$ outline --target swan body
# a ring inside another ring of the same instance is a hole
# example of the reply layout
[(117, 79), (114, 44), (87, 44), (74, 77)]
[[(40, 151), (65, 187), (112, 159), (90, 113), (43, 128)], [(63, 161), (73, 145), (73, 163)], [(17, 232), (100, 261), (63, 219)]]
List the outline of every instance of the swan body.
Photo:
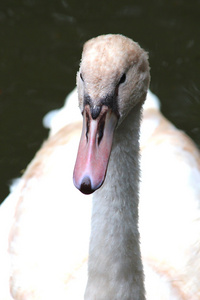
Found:
[[(141, 181), (140, 185), (139, 226), (141, 245), (141, 256), (138, 241), (139, 237), (138, 226), (138, 181), (139, 123), (141, 108), (148, 85), (148, 80), (142, 93), (136, 93), (141, 96), (141, 102), (134, 98), (132, 110), (124, 111), (115, 130), (112, 149), (103, 185), (94, 194), (93, 201), (90, 195), (85, 196), (73, 186), (72, 175), (75, 163), (81, 130), (81, 124), (75, 100), (77, 96), (75, 90), (69, 97), (68, 107), (61, 110), (62, 119), (59, 123), (59, 113), (47, 117), (46, 124), (52, 127), (49, 138), (43, 145), (11, 193), (0, 207), (0, 237), (1, 241), (0, 256), (0, 263), (3, 267), (0, 271), (0, 299), (84, 299), (98, 299), (144, 299), (143, 274), (141, 259), (142, 254), (145, 277), (146, 299), (151, 300), (159, 299), (168, 300), (187, 299), (198, 300), (200, 287), (199, 281), (200, 265), (199, 258), (199, 205), (200, 193), (198, 184), (200, 177), (200, 158), (199, 151), (190, 139), (163, 117), (159, 110), (159, 101), (149, 90), (144, 107), (140, 141), (141, 154)], [(79, 72), (77, 76), (79, 96), (85, 89)], [(65, 113), (71, 116), (71, 108), (77, 117), (66, 122)], [(108, 80), (110, 72), (102, 69), (97, 74), (105, 74)], [(90, 241), (88, 272), (87, 277), (87, 262), (89, 239)], [(80, 108), (84, 112), (84, 102), (80, 102)], [(121, 85), (119, 93), (126, 94)], [(110, 38), (116, 40), (115, 35), (109, 35)], [(79, 71), (84, 72), (83, 63)], [(130, 202), (130, 193), (134, 198)], [(115, 64), (117, 71), (119, 65)]]
[[(88, 255), (88, 250), (90, 226), (90, 221), (91, 201), (82, 195), (73, 187), (72, 176), (69, 171), (73, 172), (75, 157), (74, 147), (78, 147), (79, 134), (81, 127), (74, 125), (63, 128), (62, 132), (47, 141), (39, 151), (24, 175), (22, 180), (20, 193), (15, 210), (14, 222), (10, 234), (9, 254), (11, 259), (11, 272), (12, 276), (10, 280), (11, 289), (11, 293), (14, 299), (61, 299), (81, 299), (80, 293), (84, 294), (84, 284), (82, 292), (80, 284), (77, 290), (73, 285), (73, 281), (82, 271), (82, 267)], [(69, 154), (65, 161), (62, 159), (64, 152)], [(54, 172), (58, 172), (59, 181), (55, 180)], [(54, 149), (55, 143), (57, 149), (55, 153)], [(10, 197), (17, 195), (14, 192)], [(68, 257), (67, 261), (64, 256)], [(69, 136), (73, 133), (73, 137)], [(70, 143), (66, 142), (70, 139)]]
[[(195, 279), (200, 277), (200, 263), (199, 256), (200, 242), (199, 238), (200, 234), (200, 212), (199, 208), (200, 200), (200, 155), (199, 151), (191, 139), (183, 132), (179, 130), (168, 121), (160, 112), (157, 108), (144, 109), (141, 132), (146, 134), (141, 135), (140, 143), (142, 156), (141, 161), (142, 178), (140, 189), (140, 221), (141, 247), (143, 254), (143, 260), (148, 263), (150, 267), (160, 278), (164, 278), (167, 282), (171, 282), (171, 288), (179, 299), (191, 299), (195, 300), (200, 299), (200, 288), (199, 281)], [(155, 299), (155, 292), (152, 298)]]

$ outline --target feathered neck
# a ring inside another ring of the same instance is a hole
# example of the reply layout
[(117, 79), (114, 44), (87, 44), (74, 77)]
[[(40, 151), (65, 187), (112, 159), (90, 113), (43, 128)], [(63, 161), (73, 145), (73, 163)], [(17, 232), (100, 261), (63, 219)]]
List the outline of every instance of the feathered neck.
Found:
[(138, 104), (129, 114), (123, 122), (116, 130), (105, 182), (103, 186), (93, 195), (93, 204), (90, 247), (89, 252), (88, 275), (88, 281), (85, 296), (85, 300), (123, 300), (131, 300), (135, 299), (140, 300), (144, 299), (143, 273), (139, 243), (138, 220), (138, 198), (139, 176), (139, 131), (141, 108), (141, 104)]

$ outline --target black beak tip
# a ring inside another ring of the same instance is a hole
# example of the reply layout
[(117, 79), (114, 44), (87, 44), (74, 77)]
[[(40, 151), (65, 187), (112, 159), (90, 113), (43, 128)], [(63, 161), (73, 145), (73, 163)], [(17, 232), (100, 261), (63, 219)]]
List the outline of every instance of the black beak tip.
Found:
[(87, 176), (88, 177), (84, 177), (81, 184), (80, 189), (80, 190), (82, 193), (87, 195), (91, 194), (95, 191), (92, 187), (91, 181), (89, 177)]

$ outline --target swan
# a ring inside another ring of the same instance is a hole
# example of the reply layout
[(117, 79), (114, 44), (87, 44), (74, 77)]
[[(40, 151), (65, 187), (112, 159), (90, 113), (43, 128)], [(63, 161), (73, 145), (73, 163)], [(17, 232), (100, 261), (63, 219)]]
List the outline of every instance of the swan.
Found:
[[(142, 259), (145, 267), (145, 280), (147, 299), (199, 299), (199, 282), (194, 278), (199, 278), (200, 274), (200, 268), (198, 254), (200, 246), (199, 241), (200, 227), (199, 223), (200, 175), (200, 157), (199, 150), (190, 138), (183, 132), (179, 130), (166, 119), (160, 112), (160, 103), (158, 98), (149, 90), (143, 108), (140, 142), (141, 156), (140, 208), (140, 223)], [(75, 88), (69, 96), (63, 108), (59, 111), (54, 112), (53, 120), (45, 125), (50, 129), (50, 133), (53, 134), (61, 128), (65, 124), (72, 106), (72, 103), (77, 96), (77, 91)], [(75, 111), (77, 107), (73, 107), (73, 114), (78, 116)], [(168, 220), (170, 215), (170, 224)], [(52, 112), (48, 117), (52, 116)]]
[[(162, 116), (157, 99), (149, 91), (144, 109), (140, 140), (141, 148), (141, 180), (139, 214), (139, 228), (141, 235), (141, 253), (140, 255), (138, 224), (138, 207), (139, 171), (138, 162), (139, 148), (138, 144), (141, 109), (148, 88), (149, 70), (146, 53), (134, 42), (120, 35), (101, 36), (86, 43), (77, 79), (81, 112), (88, 119), (83, 127), (89, 137), (97, 130), (100, 142), (110, 134), (110, 130), (114, 128), (113, 141), (111, 154), (103, 153), (109, 161), (108, 166), (102, 164), (98, 170), (100, 177), (92, 170), (84, 158), (83, 170), (79, 163), (79, 150), (74, 175), (75, 185), (84, 192), (89, 193), (97, 188), (92, 200), (90, 195), (84, 195), (73, 186), (72, 177), (79, 142), (81, 127), (78, 114), (77, 123), (62, 124), (49, 138), (38, 152), (23, 176), (16, 184), (12, 192), (0, 207), (0, 236), (3, 247), (0, 247), (1, 268), (0, 273), (0, 299), (83, 299), (86, 284), (85, 299), (135, 299), (144, 299), (145, 289), (147, 299), (199, 299), (199, 262), (198, 258), (199, 246), (199, 181), (200, 177), (199, 164), (199, 152), (191, 140)], [(99, 103), (88, 108), (90, 98), (98, 101), (104, 98), (102, 93), (113, 89), (117, 92), (113, 97), (119, 101), (118, 110), (107, 103), (100, 110)], [(102, 115), (107, 125), (111, 124), (108, 131), (101, 138), (104, 127), (96, 127), (95, 121), (102, 125)], [(87, 279), (88, 241), (90, 240), (88, 275)], [(131, 100), (132, 104), (120, 101), (121, 98)], [(87, 91), (91, 95), (84, 100), (83, 94)], [(141, 255), (143, 262), (145, 277), (144, 283)], [(122, 150), (127, 159), (119, 154)], [(102, 67), (99, 58), (104, 59)], [(121, 196), (116, 199), (116, 191)], [(92, 201), (92, 221), (90, 226)], [(9, 251), (6, 250), (9, 238)], [(174, 167), (174, 172), (167, 172)], [(181, 179), (176, 186), (177, 178)], [(173, 193), (170, 193), (172, 183)], [(105, 262), (103, 255), (107, 254)], [(117, 181), (116, 176), (122, 179)], [(133, 198), (127, 196), (131, 193)]]

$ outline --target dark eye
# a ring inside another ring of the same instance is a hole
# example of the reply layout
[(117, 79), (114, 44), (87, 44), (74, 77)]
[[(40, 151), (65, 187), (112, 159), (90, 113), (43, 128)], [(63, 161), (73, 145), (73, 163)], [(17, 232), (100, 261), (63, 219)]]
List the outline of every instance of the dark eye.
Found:
[(83, 82), (84, 80), (82, 74), (83, 73), (80, 73), (80, 77)]
[(126, 74), (124, 73), (121, 78), (119, 82), (119, 84), (121, 84), (125, 82), (126, 78)]

